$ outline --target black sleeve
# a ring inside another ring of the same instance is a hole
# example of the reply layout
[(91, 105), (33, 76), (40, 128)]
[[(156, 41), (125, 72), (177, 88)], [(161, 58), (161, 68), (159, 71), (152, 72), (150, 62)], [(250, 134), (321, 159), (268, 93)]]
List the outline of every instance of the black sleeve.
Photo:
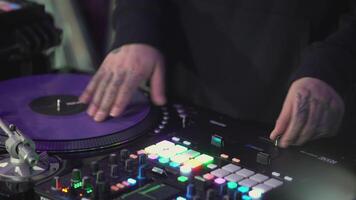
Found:
[(299, 67), (292, 78), (294, 80), (304, 77), (313, 77), (324, 81), (334, 88), (342, 96), (355, 80), (356, 56), (356, 13), (354, 5), (350, 5), (351, 11), (349, 14), (342, 17), (340, 23), (338, 30), (331, 35), (324, 41), (314, 43), (306, 49)]
[(160, 45), (159, 40), (160, 36), (159, 23), (160, 15), (160, 11), (159, 0), (116, 0), (116, 5), (113, 18), (114, 26), (116, 32), (114, 41), (113, 48), (119, 47), (125, 44), (134, 43), (142, 43), (151, 45), (159, 49)]

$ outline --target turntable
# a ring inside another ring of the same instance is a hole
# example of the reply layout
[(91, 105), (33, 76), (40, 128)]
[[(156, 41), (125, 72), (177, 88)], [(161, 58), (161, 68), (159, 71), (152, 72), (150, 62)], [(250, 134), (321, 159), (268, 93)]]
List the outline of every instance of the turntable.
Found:
[[(121, 117), (108, 119), (105, 123), (96, 123), (85, 113), (86, 105), (78, 103), (78, 97), (84, 89), (91, 77), (87, 75), (76, 75), (72, 74), (52, 75), (51, 74), (32, 76), (5, 81), (0, 84), (0, 117), (6, 121), (16, 125), (23, 132), (35, 142), (37, 151), (58, 152), (76, 152), (92, 150), (109, 147), (122, 144), (135, 138), (143, 134), (146, 130), (150, 128), (155, 120), (155, 111), (150, 105), (147, 97), (142, 93), (138, 92), (135, 94), (131, 103)], [(4, 147), (5, 135), (0, 133), (0, 145)]]

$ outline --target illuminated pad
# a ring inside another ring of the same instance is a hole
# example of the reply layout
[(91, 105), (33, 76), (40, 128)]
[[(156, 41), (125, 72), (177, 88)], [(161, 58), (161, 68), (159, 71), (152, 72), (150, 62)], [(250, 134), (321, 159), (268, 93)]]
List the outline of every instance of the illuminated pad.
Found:
[(174, 152), (176, 154), (180, 154), (188, 150), (186, 147), (180, 145), (176, 145), (170, 148), (172, 152)]
[(188, 155), (180, 154), (175, 156), (174, 155), (171, 159), (172, 162), (173, 160), (173, 162), (181, 164), (189, 160), (189, 156)]
[(170, 149), (164, 149), (166, 150), (162, 150), (158, 152), (158, 155), (161, 157), (166, 158), (170, 158), (174, 156), (175, 155), (174, 151), (173, 151)]
[(168, 149), (174, 146), (175, 144), (172, 142), (165, 140), (164, 140), (160, 142), (155, 145), (160, 149)]
[(201, 163), (196, 160), (192, 159), (190, 160), (189, 160), (185, 162), (184, 161), (184, 165), (189, 167), (193, 169), (197, 169), (197, 168), (201, 167), (202, 163)]
[(194, 158), (200, 155), (200, 153), (191, 149), (187, 151), (182, 154), (183, 155), (185, 155), (189, 157), (190, 158)]
[(194, 159), (197, 161), (203, 164), (209, 164), (213, 162), (214, 158), (211, 156), (205, 155), (207, 154), (203, 154), (198, 156)]
[(263, 193), (270, 191), (272, 188), (272, 187), (265, 184), (260, 184), (253, 187), (254, 190), (258, 190), (262, 192)]
[(159, 152), (159, 148), (155, 145), (152, 145), (147, 147), (143, 150), (148, 154), (157, 154)]

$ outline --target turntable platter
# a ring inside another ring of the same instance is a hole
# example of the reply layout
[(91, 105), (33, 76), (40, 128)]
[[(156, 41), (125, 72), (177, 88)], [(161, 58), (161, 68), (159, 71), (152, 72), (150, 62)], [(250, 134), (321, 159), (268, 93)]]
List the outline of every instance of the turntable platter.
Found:
[(86, 113), (86, 106), (77, 102), (79, 96), (86, 86), (91, 77), (87, 75), (67, 74), (56, 75), (52, 74), (47, 74), (20, 78), (0, 82), (0, 117), (9, 123), (15, 124), (21, 131), (36, 142), (37, 149), (49, 151), (73, 151), (96, 148), (121, 143), (142, 134), (141, 130), (132, 131), (131, 129), (137, 126), (147, 118), (152, 110), (147, 97), (140, 92), (135, 93), (134, 97), (124, 113), (119, 117), (115, 118), (111, 118), (102, 123), (98, 123), (91, 119)]

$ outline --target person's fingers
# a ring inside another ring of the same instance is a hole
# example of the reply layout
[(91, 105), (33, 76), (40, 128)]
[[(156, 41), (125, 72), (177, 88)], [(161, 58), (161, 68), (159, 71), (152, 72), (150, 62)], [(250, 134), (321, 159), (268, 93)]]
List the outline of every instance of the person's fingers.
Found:
[(310, 91), (309, 91), (302, 90), (297, 93), (296, 98), (293, 104), (293, 113), (288, 127), (284, 134), (282, 136), (279, 143), (281, 148), (285, 148), (295, 143), (295, 142), (298, 138), (300, 131), (302, 130), (306, 123), (308, 118), (310, 106)]
[(335, 106), (335, 100), (334, 102), (331, 98), (326, 102), (328, 103), (323, 104), (323, 109), (324, 113), (316, 128), (315, 129), (312, 139), (316, 139), (320, 138), (334, 135), (337, 131), (341, 122), (343, 113), (337, 110), (334, 110)]
[(161, 64), (159, 64), (156, 66), (150, 81), (151, 89), (151, 98), (154, 104), (159, 105), (163, 105), (166, 103), (165, 88), (165, 77), (164, 66)]
[(79, 98), (79, 101), (82, 103), (89, 103), (93, 96), (97, 87), (98, 86), (103, 75), (103, 73), (97, 72), (90, 81), (89, 83)]
[(276, 140), (278, 136), (282, 135), (286, 130), (290, 122), (292, 111), (293, 106), (290, 95), (288, 95), (284, 103), (280, 114), (277, 120), (276, 121), (275, 126), (273, 130), (270, 135), (270, 139), (272, 140)]
[(325, 113), (323, 103), (318, 100), (319, 99), (311, 99), (310, 102), (310, 107), (308, 119), (296, 142), (295, 143), (296, 145), (300, 145), (305, 143), (308, 140), (314, 137), (314, 135), (318, 126), (323, 118), (323, 116)]
[(344, 107), (343, 103), (341, 99), (337, 100), (338, 99), (332, 99), (330, 103), (331, 109), (331, 119), (326, 123), (330, 124), (331, 128), (330, 135), (332, 136), (336, 135), (342, 123), (343, 118), (344, 114)]
[(97, 87), (95, 91), (94, 97), (93, 98), (87, 111), (88, 115), (93, 117), (96, 113), (101, 104), (101, 100), (104, 94), (106, 88), (109, 83), (112, 76), (112, 74), (110, 73), (105, 73), (105, 74), (100, 81), (100, 82)]
[(130, 101), (133, 94), (136, 90), (140, 83), (140, 81), (143, 79), (133, 76), (129, 76), (127, 75), (125, 79), (115, 100), (110, 112), (110, 116), (115, 117), (119, 116), (122, 113), (129, 102)]
[(108, 116), (110, 114), (111, 108), (120, 90), (120, 88), (124, 80), (125, 76), (125, 72), (114, 75), (109, 84), (101, 101), (100, 107), (99, 108), (94, 117), (94, 120), (99, 122), (105, 120)]

